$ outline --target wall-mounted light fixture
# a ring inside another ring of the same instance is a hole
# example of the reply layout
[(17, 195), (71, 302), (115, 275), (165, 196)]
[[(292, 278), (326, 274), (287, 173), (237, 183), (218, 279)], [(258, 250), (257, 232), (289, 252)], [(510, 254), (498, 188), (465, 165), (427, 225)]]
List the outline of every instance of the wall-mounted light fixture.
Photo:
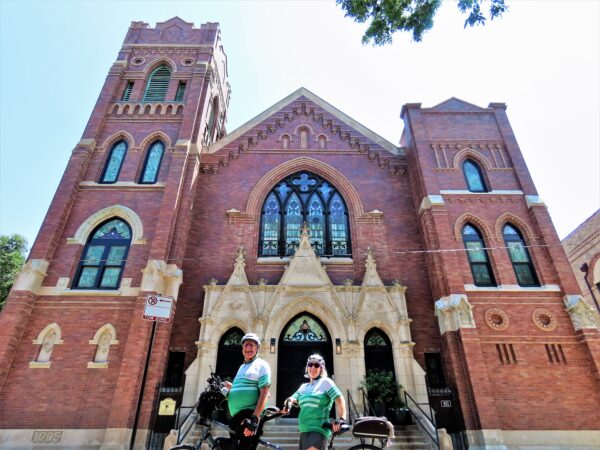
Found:
[(271, 354), (275, 354), (276, 350), (276, 340), (275, 338), (271, 338), (270, 341), (270, 352)]
[(336, 354), (341, 354), (342, 352), (341, 340), (340, 338), (336, 338), (335, 340), (335, 344)]

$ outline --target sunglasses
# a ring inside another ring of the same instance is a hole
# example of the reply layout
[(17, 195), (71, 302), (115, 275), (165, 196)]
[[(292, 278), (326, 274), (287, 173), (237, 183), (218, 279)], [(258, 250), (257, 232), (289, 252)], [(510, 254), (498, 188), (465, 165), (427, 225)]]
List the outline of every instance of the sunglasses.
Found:
[(306, 365), (309, 367), (320, 368), (321, 366), (322, 365), (318, 362), (310, 362)]

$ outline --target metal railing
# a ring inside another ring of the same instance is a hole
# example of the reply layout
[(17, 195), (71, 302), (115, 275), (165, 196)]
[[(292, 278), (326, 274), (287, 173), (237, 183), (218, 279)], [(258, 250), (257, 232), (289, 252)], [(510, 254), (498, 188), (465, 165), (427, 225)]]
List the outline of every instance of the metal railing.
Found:
[(347, 402), (349, 413), (349, 424), (353, 425), (355, 421), (360, 415), (351, 394), (350, 390), (348, 388), (347, 393)]
[[(187, 436), (196, 423), (196, 419), (198, 415), (197, 411), (197, 407), (200, 400), (199, 399), (193, 407), (187, 406), (181, 406), (177, 409), (175, 426), (177, 430), (177, 445), (181, 444)], [(181, 411), (189, 408), (190, 409), (181, 422)]]
[[(427, 404), (429, 407), (429, 415), (422, 409), (420, 405), (425, 405), (425, 403), (418, 404), (405, 390), (404, 392), (405, 404), (411, 415), (415, 420), (418, 426), (428, 435), (435, 447), (440, 448), (439, 442), (439, 438), (435, 421), (434, 413), (428, 402)], [(417, 411), (415, 412), (415, 407)]]

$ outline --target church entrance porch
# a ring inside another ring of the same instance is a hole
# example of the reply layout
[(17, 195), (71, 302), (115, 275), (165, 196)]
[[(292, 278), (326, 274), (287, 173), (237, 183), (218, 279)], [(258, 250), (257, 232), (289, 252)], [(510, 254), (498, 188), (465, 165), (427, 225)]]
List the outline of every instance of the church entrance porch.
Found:
[[(414, 359), (404, 292), (405, 288), (398, 283), (386, 287), (377, 273), (375, 259), (371, 251), (367, 252), (365, 263), (366, 269), (362, 285), (333, 285), (310, 243), (307, 229), (302, 232), (300, 244), (277, 285), (249, 285), (245, 271), (245, 251), (239, 248), (233, 271), (226, 285), (219, 285), (214, 281), (205, 286), (205, 298), (199, 338), (197, 342), (198, 356), (187, 370), (183, 404), (194, 404), (213, 368), (224, 367), (221, 356), (225, 350), (224, 339), (236, 328), (241, 332), (255, 332), (263, 339), (260, 356), (270, 364), (272, 371), (271, 404), (280, 404), (304, 382), (303, 374), (307, 357), (313, 353), (320, 353), (325, 359), (330, 376), (335, 369), (335, 382), (344, 394), (349, 390), (354, 399), (360, 399), (359, 388), (366, 373), (365, 356), (369, 360), (380, 353), (385, 354), (386, 368), (392, 369), (397, 381), (420, 403), (428, 403), (424, 371)], [(237, 368), (227, 366), (230, 372)]]

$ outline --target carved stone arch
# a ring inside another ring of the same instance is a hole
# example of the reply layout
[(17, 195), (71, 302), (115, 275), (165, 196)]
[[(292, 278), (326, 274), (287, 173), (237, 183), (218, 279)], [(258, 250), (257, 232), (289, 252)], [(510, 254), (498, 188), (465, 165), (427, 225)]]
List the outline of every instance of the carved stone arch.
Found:
[(358, 333), (358, 337), (364, 349), (365, 343), (365, 336), (371, 329), (375, 328), (379, 329), (385, 333), (390, 341), (393, 347), (400, 345), (399, 334), (394, 328), (394, 324), (381, 321), (382, 320), (370, 320), (361, 327)]
[(128, 149), (134, 148), (135, 144), (135, 140), (131, 134), (124, 130), (120, 130), (110, 136), (106, 139), (104, 141), (97, 149), (103, 152), (111, 149), (114, 144), (121, 140), (123, 140), (127, 143)]
[(169, 151), (172, 147), (171, 141), (167, 134), (161, 131), (155, 131), (143, 139), (139, 146), (143, 151), (147, 151), (152, 143), (157, 140), (161, 140), (165, 146), (165, 152)]
[(88, 368), (104, 368), (108, 367), (108, 358), (111, 346), (120, 344), (116, 337), (116, 331), (113, 325), (108, 323), (98, 329), (93, 339), (89, 341), (89, 345), (95, 345), (96, 349), (93, 361), (88, 363)]
[(533, 242), (537, 240), (536, 236), (533, 234), (529, 225), (517, 216), (509, 212), (504, 212), (506, 213), (501, 214), (496, 221), (495, 227), (495, 231), (497, 240), (503, 242), (503, 228), (506, 223), (510, 223), (516, 226), (522, 234), (527, 242)]
[(106, 330), (111, 334), (112, 338), (111, 341), (111, 345), (119, 344), (119, 341), (117, 339), (117, 335), (115, 327), (112, 324), (108, 323), (99, 328), (95, 334), (92, 340), (89, 341), (89, 344), (98, 345), (99, 340)]
[(284, 133), (280, 135), (279, 140), (279, 141), (281, 144), (282, 149), (289, 149), (292, 141), (291, 137), (288, 133)]
[(57, 323), (53, 323), (48, 325), (41, 331), (36, 339), (31, 342), (35, 345), (40, 345), (40, 347), (35, 361), (30, 362), (30, 367), (40, 367), (45, 368), (50, 367), (51, 361), (51, 356), (55, 345), (63, 344), (62, 335), (62, 331)]
[(310, 136), (315, 136), (315, 134), (312, 128), (309, 124), (305, 123), (302, 123), (296, 127), (293, 134), (298, 135), (299, 135), (300, 132), (302, 128), (308, 129)]
[(150, 62), (143, 71), (146, 77), (146, 81), (150, 74), (158, 67), (162, 64), (167, 65), (171, 71), (172, 74), (177, 72), (177, 65), (170, 57), (162, 56)]
[(258, 220), (260, 217), (262, 205), (266, 197), (276, 183), (280, 181), (287, 176), (302, 170), (310, 171), (322, 177), (335, 186), (343, 197), (349, 210), (349, 216), (357, 218), (364, 214), (364, 208), (358, 192), (347, 178), (340, 172), (332, 166), (314, 158), (306, 157), (299, 157), (286, 162), (274, 168), (260, 179), (251, 192), (248, 201), (246, 208), (246, 213), (252, 218)]
[(132, 232), (131, 244), (145, 244), (146, 240), (143, 236), (143, 225), (139, 216), (131, 209), (122, 205), (112, 205), (101, 210), (91, 215), (81, 224), (72, 238), (68, 238), (67, 242), (71, 244), (76, 244), (85, 245), (90, 234), (96, 227), (106, 220), (113, 217), (117, 217), (126, 221), (131, 228)]
[(496, 236), (484, 221), (478, 217), (472, 214), (467, 212), (462, 214), (455, 222), (454, 227), (454, 236), (456, 241), (462, 242), (462, 229), (466, 223), (471, 223), (477, 227), (482, 234), (485, 242), (487, 240), (492, 241), (496, 241)]
[(461, 164), (464, 160), (469, 158), (474, 160), (481, 165), (488, 171), (493, 169), (486, 157), (482, 155), (474, 150), (470, 148), (465, 148), (456, 153), (453, 160), (453, 167), (460, 170)]
[(62, 331), (60, 327), (57, 323), (52, 323), (48, 325), (39, 333), (37, 339), (33, 340), (33, 344), (42, 344), (45, 337), (50, 331), (55, 331), (56, 335), (57, 340), (56, 340), (55, 344), (63, 344), (64, 342), (62, 339)]
[(265, 336), (280, 336), (283, 329), (292, 317), (305, 312), (313, 315), (319, 319), (327, 328), (331, 337), (338, 337), (344, 340), (348, 339), (345, 328), (338, 318), (338, 314), (332, 314), (330, 309), (326, 307), (323, 303), (311, 297), (302, 296), (279, 308), (273, 308), (268, 315), (269, 319), (267, 327), (265, 329)]
[[(220, 340), (226, 332), (235, 327), (241, 330), (246, 333), (253, 331), (249, 327), (247, 322), (242, 319), (234, 318), (229, 319), (220, 321), (216, 321), (214, 327), (209, 340), (210, 344), (217, 348)], [(263, 337), (261, 335), (261, 340)]]

